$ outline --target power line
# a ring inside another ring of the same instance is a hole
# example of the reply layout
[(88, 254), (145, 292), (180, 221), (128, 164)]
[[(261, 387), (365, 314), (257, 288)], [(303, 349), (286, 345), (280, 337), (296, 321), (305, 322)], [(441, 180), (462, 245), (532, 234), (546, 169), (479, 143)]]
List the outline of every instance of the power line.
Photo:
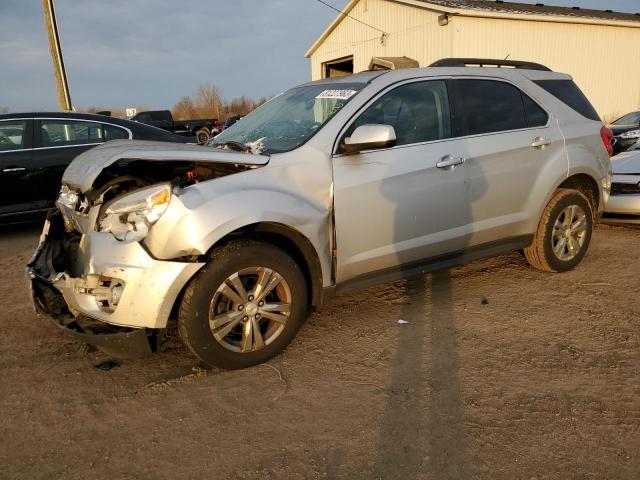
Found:
[(380, 32), (385, 36), (389, 35), (384, 31), (369, 24), (363, 21), (349, 15), (343, 11), (337, 8), (322, 0), (315, 0), (322, 4), (343, 15), (368, 27)]

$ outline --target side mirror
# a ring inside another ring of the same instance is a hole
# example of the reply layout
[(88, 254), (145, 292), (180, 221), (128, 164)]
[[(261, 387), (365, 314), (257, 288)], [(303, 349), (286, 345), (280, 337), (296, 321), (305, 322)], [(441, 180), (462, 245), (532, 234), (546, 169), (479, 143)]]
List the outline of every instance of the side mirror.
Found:
[(387, 148), (394, 146), (396, 142), (396, 136), (394, 128), (390, 125), (374, 124), (366, 124), (357, 127), (351, 136), (344, 139), (340, 146), (342, 153), (356, 153), (361, 151), (368, 150)]

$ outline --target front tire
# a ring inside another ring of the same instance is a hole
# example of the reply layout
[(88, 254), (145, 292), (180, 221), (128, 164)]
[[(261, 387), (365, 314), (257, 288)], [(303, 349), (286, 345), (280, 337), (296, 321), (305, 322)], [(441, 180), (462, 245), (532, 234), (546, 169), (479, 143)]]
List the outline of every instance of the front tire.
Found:
[(572, 189), (558, 189), (545, 208), (532, 244), (524, 249), (524, 254), (529, 263), (535, 268), (543, 271), (554, 272), (563, 272), (575, 268), (580, 262), (588, 250), (593, 230), (594, 217), (591, 205), (587, 198), (580, 192)]
[(264, 362), (283, 350), (293, 339), (305, 318), (307, 307), (307, 287), (304, 276), (296, 262), (285, 251), (268, 243), (252, 240), (238, 240), (215, 249), (210, 256), (210, 262), (199, 272), (186, 289), (179, 311), (178, 327), (181, 338), (194, 354), (205, 363), (225, 369), (243, 368)]

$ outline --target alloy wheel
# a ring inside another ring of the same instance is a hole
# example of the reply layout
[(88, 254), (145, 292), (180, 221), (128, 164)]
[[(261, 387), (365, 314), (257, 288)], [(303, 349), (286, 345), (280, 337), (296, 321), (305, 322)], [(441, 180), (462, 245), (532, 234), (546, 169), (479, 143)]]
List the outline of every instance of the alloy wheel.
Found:
[(230, 275), (216, 290), (211, 301), (209, 312), (209, 325), (216, 341), (226, 349), (236, 352), (247, 353), (259, 350), (273, 342), (283, 331), (290, 315), (292, 298), (291, 289), (282, 275), (272, 269), (265, 267), (249, 267)]
[(575, 258), (583, 248), (587, 234), (588, 224), (586, 214), (581, 206), (573, 204), (563, 209), (555, 221), (551, 238), (553, 252), (558, 259), (564, 261), (569, 261)]

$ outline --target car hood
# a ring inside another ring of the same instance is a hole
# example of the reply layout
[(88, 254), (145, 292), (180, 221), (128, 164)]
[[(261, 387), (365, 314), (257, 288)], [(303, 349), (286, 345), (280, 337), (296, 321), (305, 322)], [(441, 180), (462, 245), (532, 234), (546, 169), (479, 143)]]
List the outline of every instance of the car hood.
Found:
[(628, 151), (617, 155), (611, 159), (612, 165), (612, 170), (614, 174), (640, 174), (640, 150), (635, 150), (633, 151)]
[(125, 140), (118, 140), (108, 142), (84, 152), (73, 160), (64, 172), (62, 183), (82, 192), (90, 190), (95, 180), (105, 168), (121, 160), (147, 160), (157, 162), (167, 161), (206, 162), (253, 166), (262, 166), (269, 162), (269, 156), (252, 154), (196, 145), (149, 141)]

